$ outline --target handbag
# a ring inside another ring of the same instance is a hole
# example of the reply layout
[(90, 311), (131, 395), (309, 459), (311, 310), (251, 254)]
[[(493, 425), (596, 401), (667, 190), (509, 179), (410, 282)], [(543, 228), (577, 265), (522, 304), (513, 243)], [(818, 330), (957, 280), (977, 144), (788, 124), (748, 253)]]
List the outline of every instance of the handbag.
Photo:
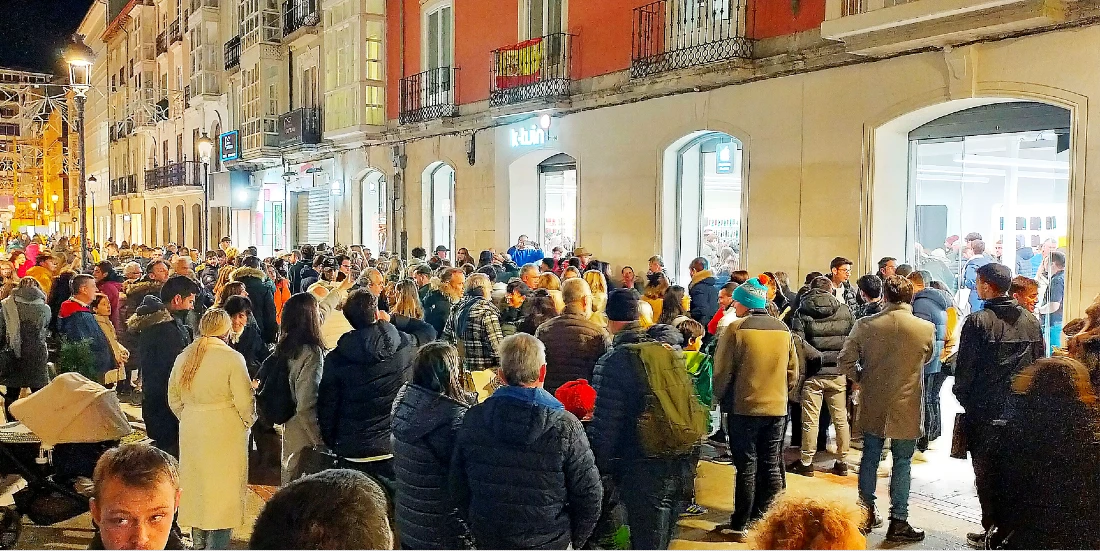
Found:
[(341, 468), (341, 458), (335, 454), (321, 447), (314, 446), (302, 449), (294, 472), (292, 474), (292, 479), (296, 479), (321, 472), (327, 470)]
[(950, 454), (950, 457), (964, 460), (968, 458), (968, 443), (964, 426), (966, 421), (965, 413), (957, 413), (953, 429)]

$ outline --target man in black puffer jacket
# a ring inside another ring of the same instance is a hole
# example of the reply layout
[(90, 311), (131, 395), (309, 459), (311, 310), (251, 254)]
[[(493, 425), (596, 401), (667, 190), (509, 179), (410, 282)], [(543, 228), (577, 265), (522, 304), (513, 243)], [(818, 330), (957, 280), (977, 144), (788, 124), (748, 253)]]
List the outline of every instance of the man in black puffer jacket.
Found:
[(811, 281), (807, 292), (802, 298), (792, 324), (792, 331), (821, 354), (820, 369), (815, 373), (807, 373), (801, 390), (802, 428), (801, 460), (793, 462), (787, 467), (787, 471), (806, 476), (813, 476), (814, 471), (812, 463), (818, 442), (819, 430), (828, 428), (826, 423), (819, 425), (822, 415), (822, 403), (826, 404), (829, 416), (836, 427), (838, 459), (831, 472), (840, 476), (847, 476), (848, 470), (845, 459), (850, 443), (851, 432), (847, 420), (846, 397), (846, 377), (840, 371), (837, 360), (844, 343), (854, 324), (854, 316), (848, 306), (837, 299), (833, 293), (831, 281), (824, 277), (819, 277)]
[(401, 390), (394, 407), (392, 430), (394, 438), (394, 463), (396, 479), (396, 501), (394, 505), (394, 519), (404, 549), (464, 549), (470, 547), (468, 532), (456, 513), (449, 494), (450, 467), (457, 434), (469, 405), (459, 382), (459, 362), (456, 349), (446, 343), (436, 342), (422, 347), (414, 361), (412, 380)]
[(318, 392), (317, 412), (321, 436), (326, 446), (345, 461), (345, 466), (382, 479), (386, 485), (394, 480), (391, 435), (391, 409), (399, 390), (411, 377), (411, 364), (416, 351), (416, 342), (414, 338), (397, 330), (384, 314), (379, 316), (376, 297), (367, 290), (356, 290), (349, 295), (343, 311), (353, 330), (341, 336), (335, 349), (326, 356)]
[(496, 390), (490, 398), (467, 411), (459, 431), (451, 471), (451, 492), (461, 516), (467, 521), (478, 549), (553, 549), (582, 549), (591, 534), (599, 517), (603, 492), (598, 472), (580, 421), (542, 388), (546, 371), (544, 346), (529, 334), (516, 334), (504, 339), (501, 346), (501, 376), (509, 384)]
[(248, 256), (242, 259), (242, 266), (233, 272), (230, 279), (244, 284), (248, 297), (252, 304), (252, 315), (260, 329), (260, 333), (264, 343), (270, 345), (276, 343), (278, 330), (274, 300), (274, 285), (260, 269), (260, 261), (258, 257)]
[(593, 373), (593, 385), (596, 391), (596, 400), (593, 418), (587, 429), (599, 470), (620, 492), (630, 526), (631, 549), (667, 549), (680, 512), (687, 504), (683, 503), (685, 474), (690, 472), (686, 465), (693, 460), (691, 454), (681, 457), (648, 457), (642, 447), (638, 427), (638, 420), (645, 410), (646, 397), (651, 394), (648, 381), (635, 368), (638, 354), (626, 346), (655, 339), (639, 324), (637, 293), (630, 289), (621, 289), (610, 292), (606, 311), (613, 340), (612, 347), (598, 362)]

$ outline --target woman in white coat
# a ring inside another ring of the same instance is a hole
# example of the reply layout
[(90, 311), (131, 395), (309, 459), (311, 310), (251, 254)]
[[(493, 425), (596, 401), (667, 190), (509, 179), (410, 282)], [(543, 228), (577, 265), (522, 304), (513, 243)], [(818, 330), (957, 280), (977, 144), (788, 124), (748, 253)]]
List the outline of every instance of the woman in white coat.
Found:
[(225, 342), (232, 328), (230, 317), (222, 308), (211, 308), (202, 318), (199, 325), (200, 338), (183, 350), (174, 363), (169, 382), (169, 405), (180, 421), (180, 486), (182, 491), (178, 521), (180, 526), (191, 526), (195, 549), (228, 549), (232, 529), (244, 524), (247, 483), (247, 451), (248, 431), (255, 420), (255, 400), (244, 357)]
[(325, 350), (323, 345), (320, 310), (317, 299), (311, 293), (299, 293), (290, 297), (284, 305), (279, 340), (274, 352), (277, 362), (283, 358), (287, 361), (290, 383), (295, 398), (296, 410), (294, 416), (285, 424), (282, 439), (282, 484), (288, 484), (299, 471), (298, 464), (304, 451), (314, 447), (325, 448), (320, 432), (316, 406)]

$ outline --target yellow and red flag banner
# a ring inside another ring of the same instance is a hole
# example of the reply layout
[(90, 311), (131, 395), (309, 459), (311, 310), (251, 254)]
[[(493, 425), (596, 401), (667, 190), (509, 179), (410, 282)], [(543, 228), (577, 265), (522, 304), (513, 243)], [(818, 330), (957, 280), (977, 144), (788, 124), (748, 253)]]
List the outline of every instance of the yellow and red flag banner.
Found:
[(498, 72), (496, 78), (496, 85), (498, 89), (512, 88), (538, 82), (543, 63), (544, 55), (543, 37), (539, 37), (497, 50), (497, 62)]

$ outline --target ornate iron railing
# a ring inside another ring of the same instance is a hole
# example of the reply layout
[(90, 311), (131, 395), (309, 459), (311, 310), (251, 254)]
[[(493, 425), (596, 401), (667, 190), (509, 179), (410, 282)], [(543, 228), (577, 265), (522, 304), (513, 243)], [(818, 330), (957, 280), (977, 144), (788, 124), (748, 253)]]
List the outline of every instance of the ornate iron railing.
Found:
[(137, 190), (136, 179), (134, 175), (127, 175), (111, 181), (111, 195), (114, 196), (130, 194), (136, 194)]
[(168, 36), (167, 32), (162, 32), (158, 34), (156, 44), (156, 51), (157, 55), (163, 54), (167, 52), (168, 46)]
[(225, 43), (224, 48), (225, 69), (231, 69), (239, 66), (241, 47), (241, 40), (239, 35), (233, 37)]
[(304, 27), (315, 26), (320, 23), (320, 12), (317, 7), (317, 0), (287, 0), (283, 5), (283, 36), (285, 37), (291, 34), (297, 30)]
[(401, 79), (401, 108), (399, 120), (401, 124), (415, 123), (440, 118), (457, 116), (458, 112), (456, 97), (457, 68), (449, 67), (441, 67), (426, 71)]
[(178, 19), (170, 22), (169, 25), (169, 39), (170, 43), (178, 42), (182, 40), (182, 35), (180, 23)]
[(673, 70), (733, 59), (752, 57), (752, 41), (747, 34), (747, 0), (659, 0), (634, 9), (631, 77), (637, 78)]
[(145, 190), (149, 191), (173, 187), (196, 186), (202, 186), (202, 164), (196, 161), (182, 161), (146, 170), (145, 175)]
[(556, 33), (538, 37), (492, 51), (490, 101), (490, 106), (501, 106), (541, 98), (550, 99), (568, 97), (570, 84), (571, 36), (565, 33)]

